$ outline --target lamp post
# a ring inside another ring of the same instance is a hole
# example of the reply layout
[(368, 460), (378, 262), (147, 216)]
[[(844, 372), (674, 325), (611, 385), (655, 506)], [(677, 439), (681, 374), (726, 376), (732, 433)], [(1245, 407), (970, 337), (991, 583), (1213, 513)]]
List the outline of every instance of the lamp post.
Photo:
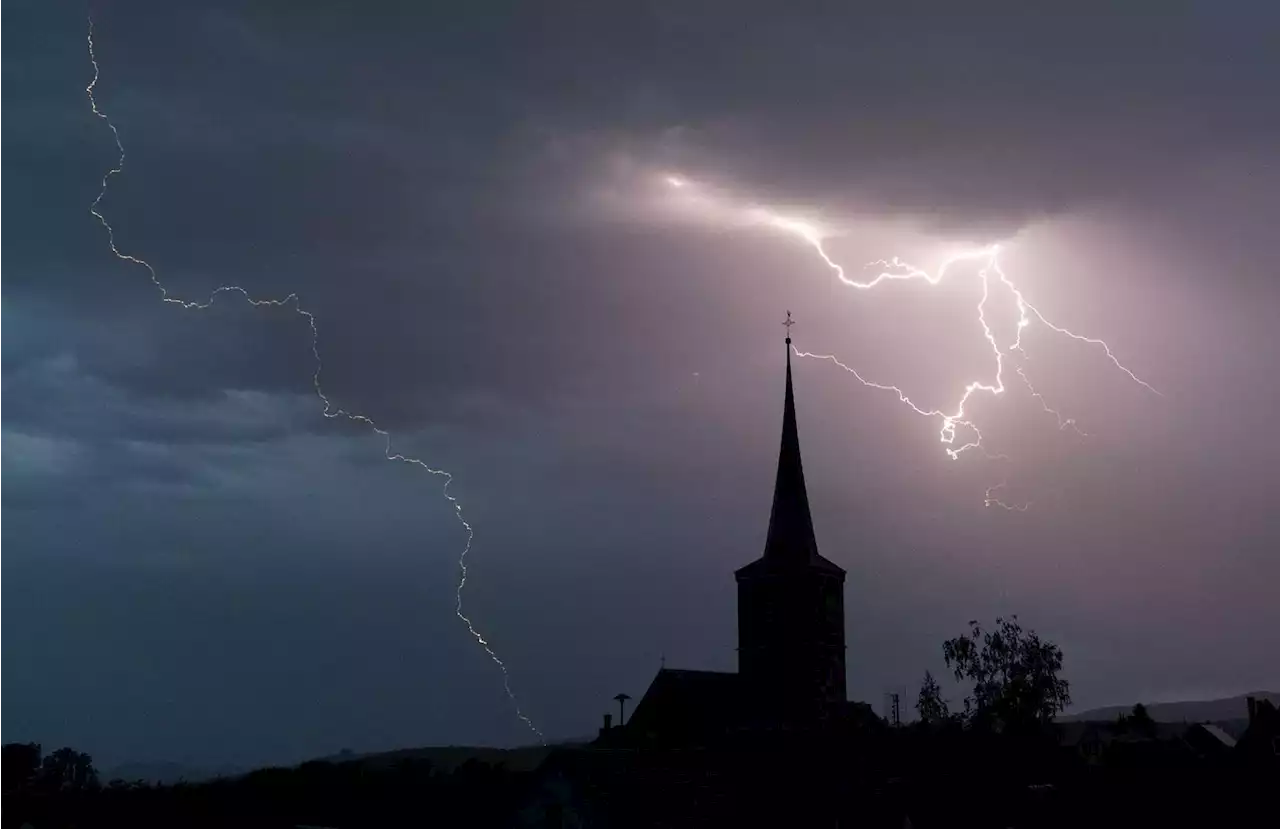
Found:
[(620, 693), (613, 698), (619, 703), (619, 726), (623, 725), (625, 721), (624, 716), (624, 710), (625, 702), (631, 698), (630, 696), (624, 693)]

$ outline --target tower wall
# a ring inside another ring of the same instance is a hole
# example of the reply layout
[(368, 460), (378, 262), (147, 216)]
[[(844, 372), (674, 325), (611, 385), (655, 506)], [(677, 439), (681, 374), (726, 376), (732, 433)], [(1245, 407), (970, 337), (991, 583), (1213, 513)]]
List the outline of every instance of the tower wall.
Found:
[(754, 711), (766, 718), (798, 723), (822, 717), (827, 708), (847, 700), (843, 600), (843, 574), (811, 568), (738, 574), (739, 671)]
[(788, 337), (783, 419), (774, 495), (763, 556), (735, 572), (738, 587), (739, 672), (753, 717), (773, 725), (801, 727), (821, 718), (846, 701), (843, 593), (845, 571), (819, 554), (807, 494), (800, 450), (790, 358), (792, 340)]

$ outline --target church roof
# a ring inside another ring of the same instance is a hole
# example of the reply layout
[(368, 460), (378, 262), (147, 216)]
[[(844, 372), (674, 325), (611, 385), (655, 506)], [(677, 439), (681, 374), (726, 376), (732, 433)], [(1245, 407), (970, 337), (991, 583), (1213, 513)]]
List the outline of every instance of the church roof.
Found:
[(843, 569), (821, 556), (818, 551), (803, 472), (798, 436), (791, 367), (791, 340), (789, 336), (786, 340), (787, 348), (785, 396), (782, 435), (773, 501), (764, 554), (761, 558), (741, 569), (739, 573), (759, 568), (770, 569), (781, 567), (808, 566), (844, 574)]
[(657, 674), (627, 723), (627, 728), (633, 732), (642, 735), (652, 732), (656, 735), (685, 737), (724, 730), (737, 720), (741, 709), (741, 681), (738, 673), (662, 668)]

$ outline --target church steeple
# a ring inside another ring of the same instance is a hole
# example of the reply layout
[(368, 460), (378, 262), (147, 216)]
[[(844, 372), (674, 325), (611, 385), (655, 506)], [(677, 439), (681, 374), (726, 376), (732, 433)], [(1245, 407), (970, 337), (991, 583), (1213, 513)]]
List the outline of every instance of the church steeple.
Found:
[[(822, 719), (846, 701), (843, 596), (844, 570), (818, 553), (800, 455), (791, 366), (791, 339), (788, 335), (783, 427), (771, 514), (763, 556), (734, 572), (738, 587), (739, 670), (755, 716), (766, 722), (798, 724)], [(786, 324), (789, 330), (792, 320), (788, 311)]]
[(786, 340), (786, 377), (782, 435), (773, 500), (764, 554), (765, 558), (779, 562), (810, 563), (818, 554), (803, 472), (795, 410), (791, 365), (791, 339), (789, 335), (790, 325), (794, 324), (788, 310), (785, 325), (789, 331)]

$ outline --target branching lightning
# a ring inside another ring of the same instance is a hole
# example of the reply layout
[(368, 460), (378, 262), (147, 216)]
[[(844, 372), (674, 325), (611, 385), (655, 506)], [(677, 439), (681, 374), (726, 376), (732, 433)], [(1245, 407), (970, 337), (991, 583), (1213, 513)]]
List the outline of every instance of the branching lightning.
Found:
[(87, 46), (93, 73), (92, 79), (85, 89), (93, 115), (102, 120), (111, 131), (118, 153), (117, 162), (103, 176), (99, 193), (90, 206), (90, 213), (106, 231), (110, 251), (116, 258), (144, 268), (163, 301), (186, 310), (202, 310), (210, 308), (220, 294), (237, 294), (254, 307), (283, 307), (306, 319), (311, 331), (311, 349), (314, 361), (314, 370), (311, 378), (314, 392), (323, 405), (322, 414), (327, 419), (344, 419), (367, 427), (382, 439), (385, 459), (417, 466), (430, 474), (444, 479), (442, 493), (453, 508), (455, 517), (465, 532), (465, 543), (458, 559), (459, 578), (456, 589), (455, 612), (470, 634), (500, 670), (505, 692), (521, 722), (541, 740), (545, 740), (545, 735), (524, 712), (512, 688), (509, 669), (463, 610), (463, 594), (468, 578), (467, 558), (471, 550), (474, 534), (473, 528), (464, 516), (461, 504), (449, 491), (454, 476), (446, 470), (434, 468), (423, 460), (394, 451), (390, 432), (380, 427), (370, 417), (335, 406), (321, 385), (322, 364), (319, 347), (319, 332), (315, 315), (301, 305), (297, 292), (280, 299), (255, 299), (245, 288), (235, 285), (225, 285), (214, 289), (204, 301), (190, 301), (172, 296), (149, 261), (119, 250), (113, 228), (99, 208), (112, 178), (123, 171), (126, 153), (117, 128), (97, 104), (94, 92), (99, 79), (99, 67), (94, 48), (92, 19), (88, 23)]
[[(989, 453), (983, 445), (983, 433), (965, 412), (970, 398), (979, 392), (999, 397), (1008, 389), (1005, 383), (1006, 361), (1015, 350), (1025, 356), (1021, 335), (1034, 321), (1063, 336), (1101, 348), (1107, 359), (1130, 379), (1156, 395), (1162, 394), (1119, 361), (1108, 344), (1101, 339), (1085, 336), (1050, 322), (1025, 296), (1000, 267), (998, 245), (965, 250), (948, 257), (933, 274), (895, 257), (868, 263), (865, 269), (879, 271), (865, 282), (852, 278), (827, 252), (823, 241), (833, 235), (818, 224), (757, 204), (744, 204), (696, 184), (684, 176), (666, 175), (662, 179), (684, 204), (709, 217), (773, 229), (791, 235), (810, 246), (844, 286), (867, 292), (888, 281), (921, 280), (932, 286), (939, 285), (958, 262), (979, 262), (978, 277), (983, 291), (974, 311), (984, 336), (993, 351), (995, 368), (990, 380), (973, 380), (965, 385), (953, 411), (918, 407), (899, 386), (871, 381), (832, 354), (793, 351), (798, 356), (830, 361), (868, 387), (895, 393), (901, 402), (917, 414), (940, 420), (939, 438), (948, 456), (953, 459), (970, 450), (977, 450), (989, 459), (1008, 460), (1007, 456)], [(1003, 349), (987, 321), (986, 308), (994, 279), (1013, 295), (1018, 313), (1014, 340)], [(1013, 364), (1012, 369), (1046, 413), (1055, 416), (1060, 430), (1071, 429), (1084, 437), (1074, 418), (1064, 416), (1033, 386), (1022, 366)], [(1030, 504), (1011, 505), (999, 499), (995, 493), (1007, 487), (1007, 481), (986, 488), (985, 505), (1024, 512)]]

